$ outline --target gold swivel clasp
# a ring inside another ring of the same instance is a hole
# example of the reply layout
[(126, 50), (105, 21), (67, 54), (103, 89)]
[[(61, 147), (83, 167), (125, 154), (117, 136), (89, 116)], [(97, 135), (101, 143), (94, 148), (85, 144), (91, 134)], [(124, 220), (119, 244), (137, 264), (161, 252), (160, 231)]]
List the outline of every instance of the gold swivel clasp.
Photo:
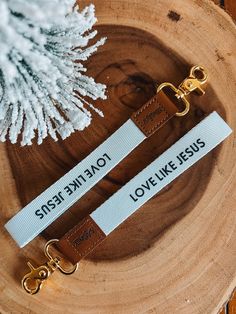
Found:
[(208, 77), (206, 70), (201, 66), (198, 65), (191, 68), (189, 76), (176, 88), (172, 83), (163, 83), (158, 87), (157, 92), (161, 91), (163, 88), (168, 87), (172, 89), (175, 93), (175, 95), (178, 99), (182, 100), (185, 106), (184, 110), (176, 113), (176, 116), (182, 116), (186, 115), (189, 111), (190, 107), (190, 104), (187, 98), (187, 97), (190, 93), (194, 91), (198, 93), (200, 95), (204, 95), (205, 93), (204, 88), (203, 90), (204, 85), (207, 81)]
[(30, 268), (30, 272), (23, 277), (22, 282), (22, 286), (26, 292), (32, 295), (33, 295), (39, 292), (42, 287), (43, 283), (51, 276), (56, 269), (57, 269), (62, 273), (66, 275), (70, 275), (74, 273), (78, 268), (78, 264), (77, 264), (70, 269), (68, 270), (64, 269), (61, 265), (61, 259), (58, 257), (53, 257), (50, 253), (49, 251), (51, 246), (57, 242), (59, 241), (55, 239), (53, 239), (48, 242), (45, 246), (44, 251), (45, 256), (48, 258), (48, 262), (47, 262), (41, 266), (35, 268), (29, 261), (27, 264)]

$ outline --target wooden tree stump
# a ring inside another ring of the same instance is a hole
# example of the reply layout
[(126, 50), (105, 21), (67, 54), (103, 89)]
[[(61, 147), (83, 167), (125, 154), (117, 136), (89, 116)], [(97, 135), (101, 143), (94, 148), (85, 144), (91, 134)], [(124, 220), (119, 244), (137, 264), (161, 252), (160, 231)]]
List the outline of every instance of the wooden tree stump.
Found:
[[(117, 0), (94, 0), (99, 21), (98, 29), (100, 34), (108, 37), (107, 44), (88, 62), (89, 74), (108, 85), (108, 101), (97, 101), (97, 106), (104, 111), (105, 119), (94, 116), (94, 124), (82, 133), (76, 133), (67, 140), (55, 143), (47, 139), (43, 145), (22, 148), (8, 144), (0, 145), (1, 200), (0, 241), (1, 253), (0, 276), (0, 313), (7, 313), (113, 313), (166, 313), (196, 314), (217, 313), (236, 285), (236, 228), (235, 203), (236, 199), (235, 176), (236, 148), (233, 135), (214, 151), (176, 180), (144, 206), (117, 230), (88, 258), (80, 263), (79, 271), (71, 277), (65, 277), (58, 273), (54, 275), (43, 290), (36, 296), (32, 297), (24, 293), (20, 286), (20, 280), (27, 270), (26, 262), (29, 258), (39, 263), (44, 261), (42, 249), (46, 240), (59, 236), (103, 202), (144, 167), (184, 134), (206, 115), (215, 110), (225, 118), (232, 128), (236, 128), (236, 63), (235, 59), (236, 43), (236, 29), (230, 17), (212, 2), (204, 0), (161, 0), (137, 1)], [(192, 107), (189, 115), (181, 119), (176, 118), (137, 149), (39, 237), (23, 249), (19, 249), (2, 226), (21, 208), (85, 157), (123, 123), (127, 120), (132, 112), (154, 95), (157, 82), (170, 81), (177, 84), (188, 74), (190, 66), (200, 64), (206, 67), (209, 73), (209, 83), (206, 95), (202, 98), (191, 96)], [(81, 0), (81, 6), (88, 4), (89, 0)]]

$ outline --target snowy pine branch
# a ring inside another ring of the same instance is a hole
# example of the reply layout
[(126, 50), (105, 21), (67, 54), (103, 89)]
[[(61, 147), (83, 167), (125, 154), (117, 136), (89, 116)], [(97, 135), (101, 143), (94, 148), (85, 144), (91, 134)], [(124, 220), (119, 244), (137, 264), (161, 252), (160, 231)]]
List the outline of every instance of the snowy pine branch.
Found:
[(39, 145), (49, 135), (56, 140), (58, 134), (64, 139), (76, 130), (82, 130), (91, 123), (91, 109), (103, 114), (83, 99), (86, 95), (93, 100), (105, 97), (105, 86), (96, 82), (84, 74), (86, 70), (81, 62), (87, 60), (97, 49), (100, 45), (104, 44), (105, 39), (100, 40), (92, 46), (88, 46), (90, 40), (96, 36), (97, 32), (91, 29), (96, 22), (93, 4), (79, 12), (77, 5), (73, 10), (74, 0), (1, 0), (0, 5), (0, 141), (5, 141), (7, 136), (13, 144), (20, 138), (22, 145), (31, 145), (33, 137), (37, 136)]

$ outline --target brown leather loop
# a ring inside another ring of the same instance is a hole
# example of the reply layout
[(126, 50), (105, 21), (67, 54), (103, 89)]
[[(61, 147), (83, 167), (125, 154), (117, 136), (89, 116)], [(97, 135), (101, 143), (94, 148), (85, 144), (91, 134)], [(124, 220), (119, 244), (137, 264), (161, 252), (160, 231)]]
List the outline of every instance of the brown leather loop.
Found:
[(130, 117), (132, 120), (148, 138), (150, 136), (154, 133), (160, 128), (171, 118), (177, 114), (178, 109), (175, 105), (166, 94), (162, 90), (149, 101)]
[(90, 216), (88, 216), (62, 237), (56, 245), (58, 248), (67, 258), (72, 264), (76, 264), (78, 262), (87, 255), (100, 243), (107, 237), (104, 233)]

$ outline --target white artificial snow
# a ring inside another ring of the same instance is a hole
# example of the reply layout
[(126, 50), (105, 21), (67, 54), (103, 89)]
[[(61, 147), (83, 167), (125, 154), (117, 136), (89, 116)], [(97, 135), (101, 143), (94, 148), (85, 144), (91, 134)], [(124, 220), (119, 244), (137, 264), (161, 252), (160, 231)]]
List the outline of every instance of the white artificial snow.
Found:
[(96, 82), (85, 75), (86, 69), (81, 63), (89, 58), (106, 39), (101, 39), (92, 46), (88, 46), (89, 40), (95, 37), (97, 32), (91, 29), (96, 22), (93, 4), (80, 11), (77, 5), (73, 10), (74, 0), (0, 0), (0, 141), (5, 141), (7, 135), (12, 143), (16, 143), (20, 136), (22, 145), (31, 145), (33, 137), (37, 136), (39, 145), (49, 135), (57, 141), (57, 133), (64, 139), (76, 130), (82, 130), (91, 123), (91, 114), (89, 110), (93, 110), (102, 115), (102, 113), (91, 104), (85, 101), (83, 97), (87, 96), (94, 100), (100, 98), (105, 99), (105, 86)]

